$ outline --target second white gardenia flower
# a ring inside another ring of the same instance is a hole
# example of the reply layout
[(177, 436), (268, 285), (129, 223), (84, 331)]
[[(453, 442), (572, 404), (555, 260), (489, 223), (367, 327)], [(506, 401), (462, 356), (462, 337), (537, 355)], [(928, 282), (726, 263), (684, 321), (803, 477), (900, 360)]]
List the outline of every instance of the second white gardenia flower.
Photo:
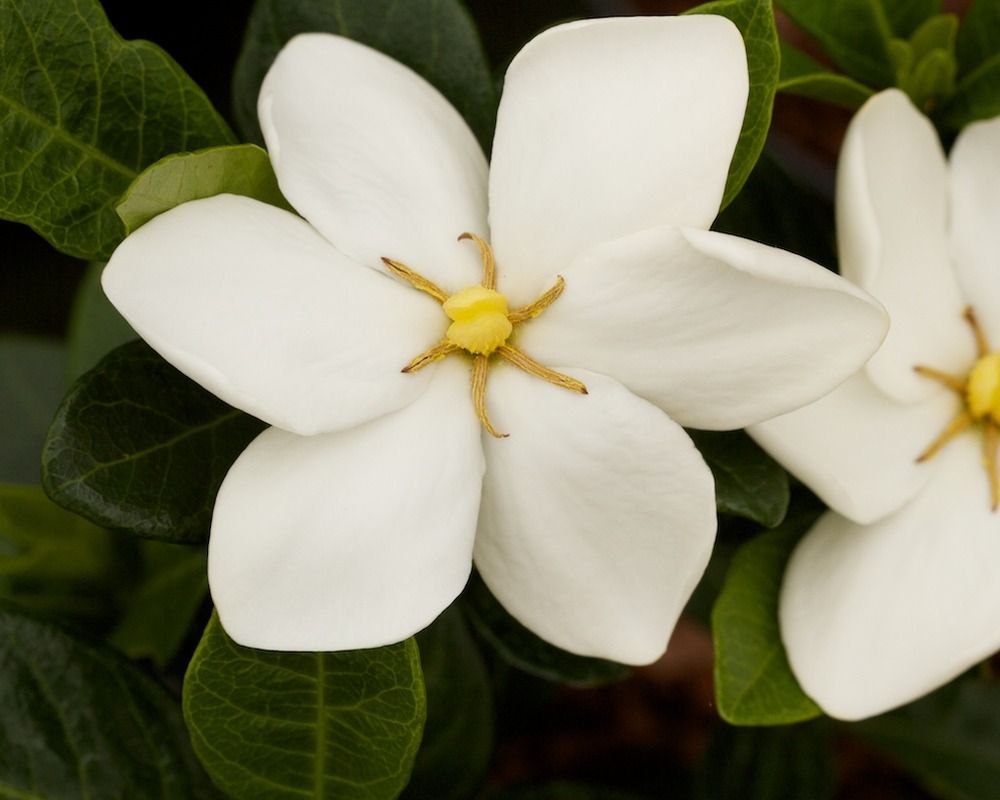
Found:
[(957, 138), (948, 164), (932, 125), (901, 92), (892, 89), (869, 100), (852, 121), (840, 157), (837, 206), (842, 273), (875, 295), (891, 314), (891, 329), (883, 345), (866, 367), (821, 401), (752, 429), (753, 436), (832, 506), (792, 553), (780, 597), (781, 630), (792, 667), (805, 691), (829, 714), (846, 719), (864, 718), (915, 699), (948, 681), (1000, 648), (1000, 468), (1000, 135), (1000, 119), (973, 124)]
[(227, 633), (243, 645), (282, 650), (336, 650), (380, 645), (404, 639), (432, 621), (462, 590), (474, 561), (490, 589), (516, 618), (548, 641), (573, 652), (637, 664), (656, 660), (709, 558), (716, 527), (711, 473), (680, 426), (733, 429), (797, 407), (835, 386), (869, 357), (885, 331), (884, 313), (865, 294), (795, 255), (708, 231), (719, 205), (748, 97), (746, 56), (738, 30), (724, 18), (592, 20), (551, 29), (526, 46), (507, 71), (490, 168), (459, 113), (419, 76), (383, 55), (344, 38), (317, 34), (298, 36), (277, 56), (258, 101), (261, 123), (280, 186), (301, 217), (245, 198), (223, 196), (184, 204), (145, 225), (118, 248), (104, 275), (105, 292), (147, 341), (181, 370), (233, 405), (272, 424), (235, 462), (218, 496), (211, 535), (209, 574), (212, 594)]

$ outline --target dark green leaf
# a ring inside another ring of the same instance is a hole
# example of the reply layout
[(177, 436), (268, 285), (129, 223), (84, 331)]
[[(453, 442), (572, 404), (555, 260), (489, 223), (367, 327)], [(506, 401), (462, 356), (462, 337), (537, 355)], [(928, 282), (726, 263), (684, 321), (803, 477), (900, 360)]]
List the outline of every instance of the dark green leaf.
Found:
[(835, 237), (832, 203), (814, 190), (800, 185), (787, 175), (777, 163), (765, 155), (761, 158), (740, 195), (716, 220), (713, 229), (747, 238), (794, 252), (829, 268), (836, 266)]
[(781, 70), (777, 91), (822, 101), (852, 110), (856, 109), (875, 93), (872, 90), (847, 76), (831, 72), (808, 56), (782, 40), (781, 45)]
[(66, 353), (63, 345), (53, 340), (30, 338), (18, 338), (4, 334), (0, 339), (0, 418), (3, 422), (3, 435), (0, 447), (0, 482), (38, 484), (40, 479), (41, 449), (49, 425), (66, 387)]
[(101, 623), (115, 613), (118, 576), (125, 566), (117, 551), (111, 534), (64, 510), (50, 501), (39, 487), (0, 485), (0, 596), (22, 607), (54, 620), (101, 627)]
[(413, 639), (384, 648), (336, 653), (296, 653), (263, 651), (241, 647), (227, 637), (217, 618), (213, 617), (188, 669), (184, 685), (184, 713), (196, 752), (216, 784), (233, 797), (262, 800), (327, 796), (339, 800), (387, 800), (397, 797), (409, 778), (426, 714), (424, 690), (417, 647)]
[(571, 654), (541, 639), (515, 620), (492, 595), (478, 574), (473, 574), (462, 596), (464, 609), (474, 630), (508, 663), (535, 676), (559, 683), (577, 686), (592, 686), (623, 679), (631, 673), (630, 667), (614, 662)]
[(23, 616), (0, 605), (0, 777), (0, 796), (17, 800), (62, 800), (127, 798), (131, 800), (193, 800), (216, 797), (193, 756), (178, 705), (165, 690), (111, 650), (74, 639), (60, 629)]
[(142, 342), (132, 342), (115, 351), (73, 385), (53, 421), (43, 451), (43, 484), (51, 499), (102, 526), (130, 531), (141, 536), (179, 543), (201, 543), (207, 539), (215, 496), (230, 465), (265, 424), (228, 406), (166, 363)]
[(781, 728), (748, 729), (719, 726), (710, 742), (702, 770), (698, 796), (700, 800), (826, 800), (833, 797), (836, 788), (830, 744), (825, 724), (812, 723)]
[[(1000, 114), (1000, 51), (995, 51), (992, 55), (966, 74), (961, 76), (950, 101), (941, 111), (940, 116), (941, 123), (946, 127), (956, 131), (974, 121), (991, 118)], [(996, 16), (1000, 21), (1000, 11)]]
[(713, 0), (686, 13), (703, 13), (720, 15), (729, 18), (741, 32), (746, 46), (750, 85), (749, 97), (742, 129), (731, 164), (721, 208), (725, 208), (739, 193), (758, 159), (769, 131), (775, 93), (779, 75), (780, 60), (777, 34), (771, 0)]
[(233, 141), (231, 132), (200, 89), (167, 54), (150, 42), (126, 42), (112, 29), (97, 0), (0, 0), (0, 205), (0, 217), (28, 224), (62, 252), (89, 260), (105, 260), (124, 235), (124, 228), (114, 211), (116, 200), (143, 168), (166, 154)]
[(848, 731), (873, 745), (920, 778), (935, 795), (946, 800), (995, 800), (1000, 782), (1000, 684), (976, 679), (963, 679), (899, 710), (847, 727)]
[(252, 144), (209, 148), (191, 153), (178, 153), (163, 158), (143, 171), (126, 191), (116, 209), (129, 234), (159, 214), (184, 202), (226, 193), (250, 197), (275, 206), (290, 208), (281, 193), (266, 151)]
[(941, 9), (941, 0), (880, 0), (882, 6), (895, 36), (901, 38), (909, 38), (922, 23), (930, 17), (939, 14)]
[(207, 556), (203, 549), (143, 540), (140, 547), (139, 575), (136, 583), (123, 598), (124, 613), (109, 637), (110, 642), (129, 657), (135, 659), (148, 658), (159, 668), (164, 669), (176, 655), (208, 593)]
[(966, 14), (957, 34), (956, 53), (961, 75), (965, 76), (990, 61), (1000, 58), (1000, 0), (975, 0)]
[(121, 345), (138, 338), (136, 333), (105, 296), (100, 281), (104, 263), (91, 263), (87, 268), (74, 300), (69, 324), (68, 343), (68, 367), (70, 378), (75, 380), (92, 368), (108, 353)]
[(613, 789), (590, 785), (560, 781), (537, 786), (533, 786), (512, 788), (487, 794), (484, 800), (643, 800), (638, 796)]
[(715, 481), (717, 507), (720, 512), (747, 518), (769, 527), (777, 526), (784, 518), (789, 502), (789, 487), (787, 473), (743, 431), (724, 432), (689, 430), (689, 434), (713, 473)]
[(877, 89), (895, 85), (895, 73), (887, 51), (888, 42), (897, 35), (881, 2), (876, 0), (776, 0), (775, 4), (788, 14), (795, 24), (817, 39), (826, 53), (841, 70), (866, 85)]
[(427, 696), (427, 719), (423, 737), (410, 782), (402, 796), (406, 800), (462, 800), (473, 797), (486, 772), (492, 756), (493, 732), (492, 690), (484, 662), (458, 607), (453, 605), (417, 637)]
[(250, 17), (241, 54), (237, 62), (233, 87), (235, 116), (240, 129), (249, 140), (262, 143), (257, 118), (257, 99), (263, 78), (281, 47), (296, 34), (307, 32), (325, 32), (343, 35), (381, 51), (411, 68), (435, 86), (462, 114), (488, 154), (495, 121), (497, 99), (494, 85), (478, 35), (467, 11), (458, 0), (337, 0), (257, 0)]
[(780, 637), (777, 614), (781, 579), (792, 550), (804, 531), (816, 517), (812, 512), (793, 516), (779, 528), (754, 538), (736, 553), (712, 613), (712, 626), (715, 651), (715, 691), (718, 710), (723, 719), (737, 725), (776, 725), (806, 720), (821, 714), (820, 709), (803, 693), (791, 671)]

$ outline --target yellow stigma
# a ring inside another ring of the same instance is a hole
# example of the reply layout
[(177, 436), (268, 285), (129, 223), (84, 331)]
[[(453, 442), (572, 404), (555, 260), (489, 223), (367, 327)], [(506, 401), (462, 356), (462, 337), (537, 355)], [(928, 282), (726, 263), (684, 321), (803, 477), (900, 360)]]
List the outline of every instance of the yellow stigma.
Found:
[(994, 422), (1000, 423), (1000, 352), (993, 352), (979, 358), (976, 362), (968, 376), (966, 389), (966, 399), (969, 410), (975, 419), (981, 419), (990, 416)]
[(479, 285), (466, 288), (451, 296), (443, 304), (443, 309), (452, 322), (446, 333), (446, 341), (476, 355), (489, 355), (506, 342), (513, 328), (508, 316), (508, 305), (505, 297), (494, 290)]

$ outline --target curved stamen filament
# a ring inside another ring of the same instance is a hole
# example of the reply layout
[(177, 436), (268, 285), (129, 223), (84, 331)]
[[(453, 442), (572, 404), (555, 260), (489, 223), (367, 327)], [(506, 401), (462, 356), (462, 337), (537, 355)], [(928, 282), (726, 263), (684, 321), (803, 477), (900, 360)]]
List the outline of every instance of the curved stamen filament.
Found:
[(405, 280), (415, 288), (435, 298), (438, 302), (443, 303), (447, 300), (448, 296), (440, 287), (402, 263), (382, 256), (382, 261), (393, 274)]
[(485, 430), (496, 438), (507, 438), (510, 434), (498, 432), (489, 419), (486, 404), (485, 396), (489, 362), (488, 356), (480, 355), (474, 358), (471, 385), (475, 412)]
[(975, 339), (977, 350), (977, 356), (981, 358), (989, 353), (990, 349), (985, 333), (980, 325), (972, 307), (967, 305), (962, 315), (971, 328)]
[(556, 283), (551, 288), (530, 304), (510, 312), (508, 318), (512, 324), (517, 324), (537, 317), (561, 295), (565, 286), (565, 282), (562, 276), (557, 276)]
[(990, 421), (986, 423), (983, 443), (984, 447), (983, 458), (989, 481), (991, 497), (991, 508), (995, 512), (1000, 504), (1000, 470), (998, 470), (998, 445), (1000, 445), (1000, 430), (994, 422)]
[(942, 432), (915, 460), (919, 463), (924, 462), (935, 455), (950, 441), (956, 436), (970, 426), (973, 422), (973, 418), (968, 410), (964, 409), (953, 418)]
[(445, 339), (419, 355), (409, 362), (406, 366), (402, 368), (401, 372), (406, 373), (414, 373), (434, 362), (440, 360), (453, 353), (458, 352), (461, 348)]
[(479, 249), (483, 264), (483, 277), (482, 286), (487, 289), (496, 290), (496, 268), (495, 259), (491, 248), (484, 240), (474, 233), (468, 232), (464, 232), (458, 237), (458, 241), (468, 240), (474, 242)]
[(578, 380), (544, 366), (529, 357), (520, 351), (508, 345), (501, 345), (495, 352), (510, 363), (528, 373), (545, 380), (551, 383), (584, 395), (588, 394), (585, 384)]
[(966, 381), (950, 374), (922, 365), (916, 365), (913, 369), (917, 373), (924, 377), (931, 379), (964, 396), (967, 388)]

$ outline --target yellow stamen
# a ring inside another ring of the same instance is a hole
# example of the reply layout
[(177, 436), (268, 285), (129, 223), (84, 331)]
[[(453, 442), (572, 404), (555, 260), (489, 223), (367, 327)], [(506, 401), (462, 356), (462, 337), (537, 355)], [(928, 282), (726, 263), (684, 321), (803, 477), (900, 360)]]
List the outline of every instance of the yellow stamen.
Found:
[(507, 438), (509, 434), (498, 432), (489, 419), (486, 404), (485, 396), (489, 362), (488, 356), (480, 355), (474, 358), (471, 385), (475, 412), (486, 431), (496, 438)]
[(956, 436), (967, 428), (973, 423), (973, 419), (968, 410), (964, 409), (951, 420), (942, 433), (915, 459), (918, 463), (926, 461), (935, 455), (950, 441)]
[(994, 422), (1000, 422), (1000, 352), (983, 355), (977, 360), (970, 373), (967, 381), (966, 400), (969, 409), (974, 418), (978, 420), (990, 416)]
[(464, 232), (458, 238), (459, 241), (468, 240), (473, 241), (479, 249), (483, 264), (483, 275), (482, 286), (487, 289), (494, 290), (496, 287), (496, 267), (494, 255), (488, 243), (475, 234), (470, 232)]
[(936, 381), (951, 389), (964, 397), (966, 393), (966, 383), (961, 379), (950, 374), (922, 365), (916, 365), (913, 369), (918, 374)]
[(505, 297), (494, 290), (479, 286), (471, 286), (448, 298), (443, 304), (444, 311), (453, 322), (447, 330), (446, 340), (476, 355), (488, 355), (506, 341), (514, 327), (507, 317), (507, 302)]
[(565, 286), (565, 282), (562, 276), (557, 276), (556, 283), (551, 288), (532, 303), (509, 313), (508, 317), (513, 324), (517, 324), (537, 317), (557, 299), (562, 293)]
[(551, 369), (540, 364), (518, 350), (507, 345), (498, 347), (496, 354), (526, 372), (556, 385), (584, 395), (588, 394), (586, 386), (580, 381)]
[(977, 350), (977, 356), (982, 357), (989, 353), (990, 348), (984, 332), (980, 325), (972, 307), (968, 306), (963, 313), (964, 318), (971, 328), (976, 342)]
[(1000, 503), (1000, 470), (998, 470), (998, 445), (1000, 445), (1000, 430), (994, 422), (990, 421), (986, 423), (983, 443), (984, 447), (984, 465), (986, 469), (990, 487), (991, 501), (991, 509), (996, 512)]
[(461, 349), (460, 347), (448, 341), (442, 341), (416, 357), (401, 370), (404, 373), (414, 373), (435, 362)]
[(434, 283), (416, 272), (404, 264), (392, 259), (382, 257), (382, 261), (393, 274), (405, 280), (415, 288), (428, 294), (443, 304), (448, 295)]

